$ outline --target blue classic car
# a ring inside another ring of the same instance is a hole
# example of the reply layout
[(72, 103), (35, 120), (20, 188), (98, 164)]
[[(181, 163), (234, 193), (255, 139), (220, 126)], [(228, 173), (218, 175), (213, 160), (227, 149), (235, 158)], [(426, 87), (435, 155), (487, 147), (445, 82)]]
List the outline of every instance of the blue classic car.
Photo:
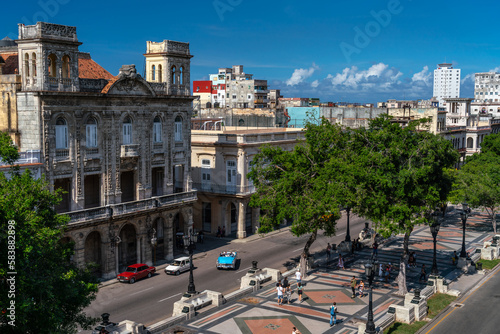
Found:
[(234, 269), (236, 268), (237, 256), (237, 252), (233, 251), (231, 252), (221, 252), (219, 257), (218, 257), (216, 265), (217, 269), (228, 268)]

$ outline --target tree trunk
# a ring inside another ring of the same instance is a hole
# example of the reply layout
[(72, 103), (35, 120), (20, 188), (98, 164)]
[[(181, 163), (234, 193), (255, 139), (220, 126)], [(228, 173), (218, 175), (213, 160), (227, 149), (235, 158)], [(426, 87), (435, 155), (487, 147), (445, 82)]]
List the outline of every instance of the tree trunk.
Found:
[(498, 233), (497, 232), (497, 226), (496, 217), (496, 213), (494, 208), (486, 208), (486, 210), (488, 214), (490, 217), (494, 231), (494, 234)]
[(308, 259), (310, 255), (309, 250), (314, 241), (316, 240), (317, 236), (317, 230), (318, 229), (314, 230), (310, 237), (306, 243), (306, 244), (300, 258), (300, 272), (303, 279), (304, 277), (305, 279), (308, 268)]
[(398, 278), (397, 276), (396, 281), (398, 285), (398, 294), (403, 296), (408, 292), (407, 288), (406, 279), (406, 268), (408, 259), (409, 251), (409, 239), (411, 231), (406, 231), (404, 237), (403, 252), (402, 256), (400, 260)]

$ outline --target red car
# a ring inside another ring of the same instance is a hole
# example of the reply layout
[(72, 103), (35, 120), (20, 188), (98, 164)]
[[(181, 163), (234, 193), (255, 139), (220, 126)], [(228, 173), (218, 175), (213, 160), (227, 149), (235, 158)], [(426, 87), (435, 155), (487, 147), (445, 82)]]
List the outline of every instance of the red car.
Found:
[(149, 266), (145, 264), (133, 264), (135, 265), (128, 266), (125, 272), (121, 273), (117, 275), (117, 279), (121, 282), (128, 282), (132, 285), (135, 281), (145, 277), (150, 277), (156, 272), (156, 268), (152, 266)]

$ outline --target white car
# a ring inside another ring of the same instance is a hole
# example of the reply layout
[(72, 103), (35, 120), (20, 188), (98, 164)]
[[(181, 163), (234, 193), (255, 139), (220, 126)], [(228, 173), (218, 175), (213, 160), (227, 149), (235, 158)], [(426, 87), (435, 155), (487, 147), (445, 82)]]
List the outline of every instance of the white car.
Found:
[(186, 256), (187, 257), (181, 257), (176, 259), (169, 265), (165, 268), (165, 273), (168, 274), (173, 274), (178, 275), (182, 272), (187, 271), (190, 269), (190, 258)]

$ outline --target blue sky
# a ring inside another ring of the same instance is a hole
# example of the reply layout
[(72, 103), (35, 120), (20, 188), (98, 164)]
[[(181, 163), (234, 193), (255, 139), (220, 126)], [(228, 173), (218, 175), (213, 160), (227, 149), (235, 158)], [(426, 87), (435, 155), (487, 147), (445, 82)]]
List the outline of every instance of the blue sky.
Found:
[(159, 41), (166, 39), (189, 42), (192, 55), (191, 80), (206, 80), (209, 73), (216, 73), (218, 68), (241, 64), (258, 79), (267, 79), (271, 89), (280, 89), (285, 97), (318, 97), (325, 101), (377, 102), (392, 98), (403, 99), (430, 98), (432, 94), (432, 73), (438, 63), (448, 61), (462, 70), (461, 97), (473, 97), (473, 73), (492, 70), (500, 66), (500, 35), (498, 31), (498, 11), (500, 4), (495, 1), (462, 1), (395, 0), (307, 1), (214, 0), (198, 1), (126, 1), (26, 0), (1, 4), (0, 37), (17, 37), (17, 23), (33, 24), (40, 21), (76, 26), (79, 40), (84, 43), (79, 50), (91, 53), (94, 60), (116, 76), (121, 64), (135, 64), (142, 74), (146, 40)]

